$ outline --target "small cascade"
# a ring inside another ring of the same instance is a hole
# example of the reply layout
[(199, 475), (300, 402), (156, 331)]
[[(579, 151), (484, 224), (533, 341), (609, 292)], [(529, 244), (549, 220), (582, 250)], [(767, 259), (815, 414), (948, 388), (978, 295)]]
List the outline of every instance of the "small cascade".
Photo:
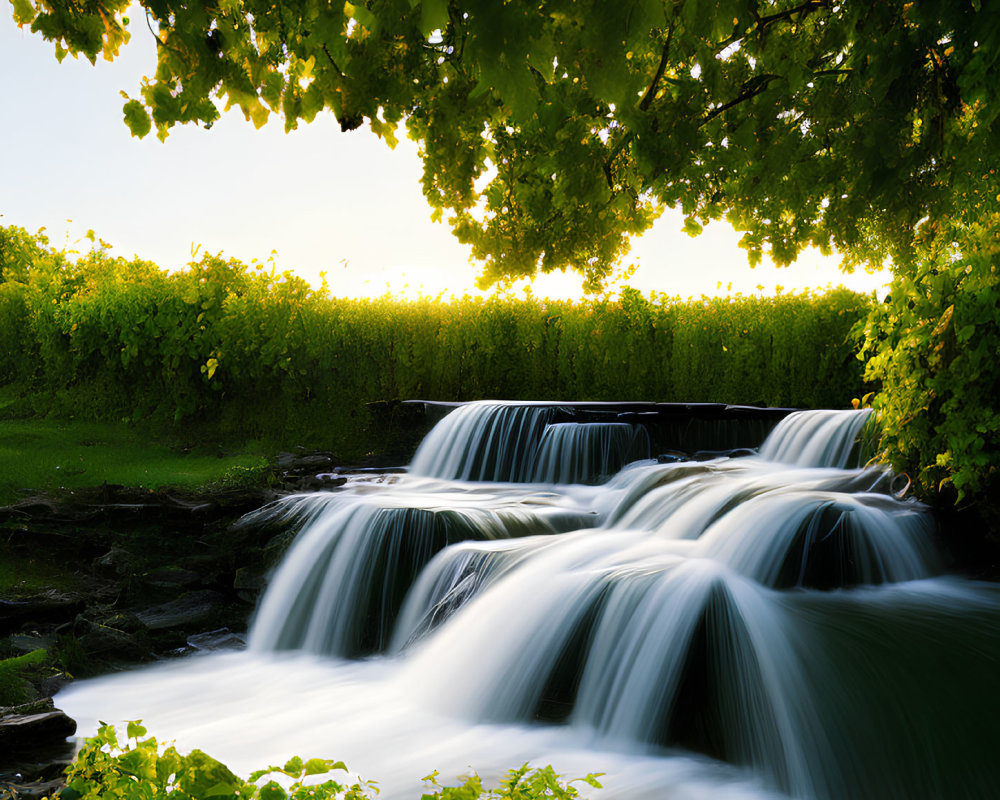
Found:
[[(805, 467), (827, 467), (844, 468), (861, 465), (857, 463), (857, 439), (872, 413), (870, 408), (853, 410), (802, 411), (791, 414), (779, 422), (760, 448), (760, 457), (773, 461)], [(855, 463), (850, 465), (851, 455), (855, 453)]]
[(642, 426), (626, 423), (588, 423), (567, 422), (550, 424), (546, 427), (542, 436), (532, 478), (536, 482), (569, 484), (573, 483), (596, 484), (605, 482), (630, 462), (649, 458), (650, 452), (649, 434)]
[(391, 650), (398, 651), (425, 637), (446, 621), (482, 591), (531, 552), (548, 544), (544, 538), (536, 537), (529, 539), (512, 539), (487, 542), (467, 541), (444, 549), (428, 564), (411, 590), (399, 617)]
[(274, 577), (256, 615), (249, 642), (252, 650), (297, 650), (348, 657), (357, 657), (382, 652), (388, 646), (399, 611), (412, 583), (435, 554), (453, 543), (552, 533), (586, 526), (591, 518), (547, 506), (505, 502), (485, 495), (473, 500), (449, 496), (449, 506), (438, 506), (432, 493), (419, 496), (345, 498), (335, 495), (325, 503), (326, 513), (302, 508), (302, 500), (291, 499), (288, 510), (280, 506), (271, 513), (308, 520)]
[(935, 528), (931, 517), (917, 506), (900, 504), (882, 495), (851, 495), (828, 492), (781, 491), (764, 494), (746, 500), (709, 527), (698, 542), (697, 555), (722, 563), (766, 586), (782, 589), (800, 587), (823, 590), (922, 579), (941, 573), (943, 561), (934, 543)]
[(411, 463), (410, 472), (415, 475), (447, 479), (469, 481), (521, 482), (528, 480), (533, 472), (542, 435), (555, 413), (555, 408), (525, 405), (478, 402), (459, 407), (436, 425), (420, 445)]

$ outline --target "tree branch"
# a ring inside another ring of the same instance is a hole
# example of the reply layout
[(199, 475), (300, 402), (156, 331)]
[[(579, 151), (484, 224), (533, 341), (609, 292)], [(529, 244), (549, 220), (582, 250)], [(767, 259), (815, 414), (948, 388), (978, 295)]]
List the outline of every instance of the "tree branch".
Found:
[(718, 43), (717, 50), (721, 50), (738, 41), (754, 33), (761, 33), (767, 27), (777, 22), (788, 19), (797, 14), (806, 14), (815, 12), (829, 5), (828, 0), (809, 0), (791, 9), (762, 17), (753, 10), (754, 23), (742, 32), (736, 31), (728, 38)]
[(731, 108), (756, 96), (763, 92), (771, 82), (782, 77), (775, 74), (764, 74), (753, 78), (745, 83), (740, 94), (732, 100), (713, 109), (704, 116), (699, 126), (706, 124), (716, 117), (724, 113)]
[(798, 6), (770, 15), (761, 17), (755, 14), (755, 23), (758, 28), (765, 27), (775, 22), (790, 18), (795, 15), (801, 13), (811, 13), (820, 9), (828, 5), (827, 0), (808, 0)]
[(639, 109), (643, 111), (647, 111), (655, 96), (657, 87), (665, 72), (669, 59), (672, 37), (674, 30), (674, 24), (672, 24), (668, 30), (661, 56), (656, 72), (652, 80), (639, 104)]

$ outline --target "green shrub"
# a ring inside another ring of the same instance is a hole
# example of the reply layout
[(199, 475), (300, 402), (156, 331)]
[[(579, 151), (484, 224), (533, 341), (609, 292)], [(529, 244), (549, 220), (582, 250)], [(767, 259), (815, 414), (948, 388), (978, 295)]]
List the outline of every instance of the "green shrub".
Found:
[[(102, 725), (95, 736), (89, 739), (67, 770), (67, 787), (60, 795), (61, 800), (137, 800), (161, 796), (172, 800), (227, 800), (372, 800), (378, 792), (376, 783), (351, 778), (343, 761), (293, 758), (282, 767), (270, 767), (253, 773), (244, 781), (215, 759), (199, 750), (183, 755), (172, 746), (164, 747), (137, 722), (129, 722), (124, 741), (113, 726)], [(477, 775), (467, 777), (461, 786), (441, 786), (435, 773), (425, 778), (429, 788), (421, 800), (540, 800), (547, 798), (570, 800), (580, 795), (573, 783), (582, 782), (599, 789), (598, 775), (589, 775), (576, 781), (564, 782), (549, 765), (535, 770), (526, 765), (509, 771), (497, 789), (486, 789)], [(341, 781), (331, 777), (317, 778), (343, 772)]]
[(983, 230), (965, 237), (966, 250), (960, 254), (952, 247), (927, 254), (923, 260), (905, 270), (899, 268), (887, 301), (874, 307), (863, 326), (865, 340), (861, 356), (867, 357), (866, 376), (882, 385), (874, 404), (882, 422), (882, 458), (912, 477), (925, 497), (943, 496), (954, 499), (985, 499), (996, 508), (1000, 501), (1000, 372), (997, 368), (1000, 337), (1000, 247), (996, 235), (996, 218), (988, 218)]

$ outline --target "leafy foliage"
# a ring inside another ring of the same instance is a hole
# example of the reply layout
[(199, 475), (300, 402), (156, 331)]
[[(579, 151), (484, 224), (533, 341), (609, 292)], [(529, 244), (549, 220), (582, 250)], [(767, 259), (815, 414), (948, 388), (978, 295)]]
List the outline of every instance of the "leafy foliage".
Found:
[[(899, 265), (913, 261), (921, 218), (943, 219), (960, 209), (965, 175), (976, 162), (990, 168), (997, 145), (999, 27), (991, 10), (976, 0), (878, 3), (824, 0), (573, 0), (542, 0), (532, 4), (471, 0), (370, 0), (366, 2), (276, 4), (259, 0), (224, 0), (211, 4), (148, 0), (141, 4), (146, 20), (130, 22), (127, 0), (15, 0), (14, 19), (53, 41), (59, 58), (67, 52), (112, 58), (135, 29), (158, 40), (156, 70), (123, 109), (133, 134), (165, 136), (176, 123), (213, 124), (223, 107), (237, 106), (258, 128), (277, 113), (289, 129), (330, 109), (345, 132), (366, 124), (392, 146), (401, 124), (422, 145), (425, 196), (484, 263), (484, 282), (565, 267), (580, 269), (596, 286), (627, 247), (627, 235), (647, 228), (663, 206), (682, 206), (692, 235), (707, 221), (727, 215), (743, 236), (752, 263), (768, 248), (778, 263), (789, 263), (806, 244), (839, 248), (851, 265), (892, 256)], [(994, 197), (1000, 185), (989, 168), (981, 196)]]
[[(182, 756), (172, 745), (163, 746), (138, 722), (129, 722), (124, 740), (112, 725), (102, 724), (95, 736), (89, 739), (67, 770), (67, 787), (59, 796), (65, 800), (98, 799), (136, 800), (160, 797), (172, 800), (207, 800), (211, 798), (238, 800), (372, 800), (379, 793), (376, 783), (351, 777), (344, 762), (315, 758), (306, 761), (296, 756), (281, 767), (273, 766), (254, 772), (244, 781), (215, 759), (199, 750)], [(524, 766), (509, 771), (497, 790), (485, 789), (478, 776), (467, 777), (461, 786), (442, 786), (437, 780), (437, 772), (425, 778), (430, 787), (421, 800), (540, 800), (547, 798), (570, 800), (580, 795), (573, 783), (581, 782), (600, 789), (597, 775), (588, 775), (578, 781), (563, 782), (550, 766), (534, 769)], [(329, 776), (342, 773), (341, 781)]]
[(171, 275), (142, 260), (111, 259), (100, 247), (75, 259), (16, 228), (0, 228), (0, 241), (34, 254), (17, 279), (1, 282), (0, 340), (11, 344), (0, 352), (0, 372), (36, 402), (36, 410), (88, 418), (151, 422), (168, 428), (202, 423), (247, 437), (299, 437), (339, 447), (364, 436), (369, 402), (400, 398), (459, 400), (483, 399), (671, 400), (844, 407), (861, 389), (861, 370), (848, 332), (868, 310), (868, 300), (846, 291), (767, 298), (738, 297), (684, 302), (662, 295), (645, 296), (633, 289), (585, 303), (503, 297), (404, 301), (387, 297), (355, 301), (332, 297), (328, 289), (313, 290), (297, 277), (209, 255)]
[(1000, 445), (1000, 375), (996, 361), (1000, 346), (1000, 275), (997, 270), (1000, 247), (995, 234), (997, 218), (992, 216), (978, 223), (993, 233), (973, 236), (968, 240), (980, 244), (973, 248), (946, 247), (930, 253), (913, 271), (899, 275), (886, 302), (874, 308), (864, 327), (864, 354), (868, 355), (867, 378), (880, 381), (883, 387), (875, 402), (883, 423), (883, 456), (918, 481), (926, 495), (963, 498), (988, 498), (995, 504), (1000, 501), (998, 476)]

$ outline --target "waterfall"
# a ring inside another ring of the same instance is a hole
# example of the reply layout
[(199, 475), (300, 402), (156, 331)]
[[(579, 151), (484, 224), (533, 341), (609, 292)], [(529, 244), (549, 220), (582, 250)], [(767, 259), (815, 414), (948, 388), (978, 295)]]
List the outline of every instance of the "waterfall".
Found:
[(255, 617), (249, 647), (260, 650), (298, 650), (351, 657), (383, 652), (391, 639), (397, 616), (411, 585), (431, 558), (448, 545), (469, 540), (488, 540), (582, 528), (594, 518), (545, 504), (542, 500), (529, 504), (482, 492), (469, 497), (425, 491), (419, 495), (401, 492), (397, 496), (365, 495), (355, 498), (331, 495), (303, 511), (303, 499), (294, 497), (270, 510), (271, 515), (303, 519), (302, 530), (277, 571)]
[(613, 476), (629, 462), (650, 457), (649, 433), (640, 425), (621, 422), (556, 422), (558, 407), (476, 402), (464, 405), (453, 411), (435, 426), (418, 448), (410, 467), (413, 475), (465, 481), (572, 483), (601, 483)]
[(627, 423), (586, 423), (568, 422), (547, 425), (543, 433), (533, 473), (533, 481), (549, 483), (602, 483), (617, 473), (629, 462), (649, 458), (650, 446), (648, 433), (640, 426)]
[(769, 460), (803, 466), (828, 466), (842, 468), (847, 467), (859, 434), (871, 415), (871, 409), (837, 411), (802, 411), (791, 414), (779, 422), (760, 449), (760, 455)]
[(85, 726), (124, 713), (247, 770), (295, 754), (341, 758), (380, 784), (387, 799), (419, 796), (418, 777), (435, 769), (448, 776), (476, 768), (487, 778), (523, 762), (554, 763), (562, 773), (606, 772), (606, 787), (593, 800), (659, 800), (664, 797), (812, 800), (990, 798), (1000, 783), (1000, 694), (993, 689), (1000, 662), (1000, 589), (949, 574), (935, 519), (924, 505), (894, 496), (888, 469), (856, 466), (856, 438), (870, 416), (866, 411), (798, 412), (781, 421), (753, 457), (628, 466), (606, 481), (602, 473), (631, 460), (646, 442), (630, 423), (561, 423), (554, 408), (492, 403), (462, 406), (437, 425), (416, 454), (410, 473), (385, 486), (357, 483), (323, 494), (288, 498), (258, 514), (285, 520), (299, 531), (258, 608), (247, 652), (71, 686), (59, 703)]
[(532, 473), (541, 437), (554, 412), (553, 408), (527, 405), (478, 402), (459, 407), (436, 425), (420, 445), (409, 469), (414, 475), (471, 481), (493, 481), (506, 482), (525, 481)]

